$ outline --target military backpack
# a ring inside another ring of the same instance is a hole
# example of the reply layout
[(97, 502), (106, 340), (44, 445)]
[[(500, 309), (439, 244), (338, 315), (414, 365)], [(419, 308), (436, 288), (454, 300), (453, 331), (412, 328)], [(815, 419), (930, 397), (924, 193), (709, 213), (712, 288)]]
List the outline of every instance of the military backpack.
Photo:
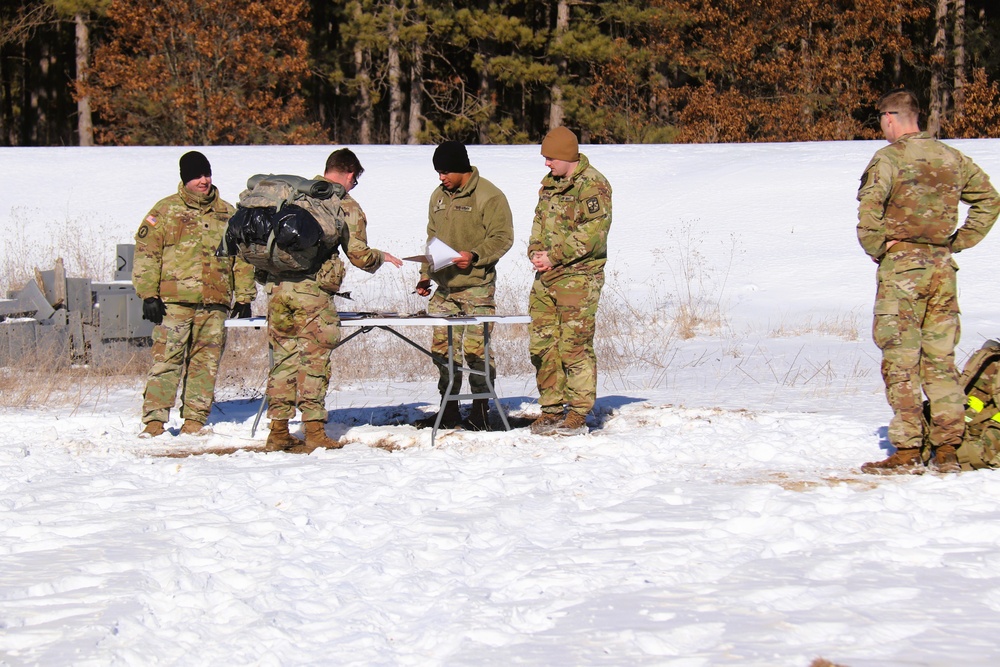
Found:
[[(962, 443), (957, 449), (957, 456), (963, 470), (986, 468), (1000, 468), (1000, 341), (989, 340), (971, 356), (964, 366), (960, 382), (966, 396), (965, 431)], [(925, 456), (930, 452), (925, 442)], [(929, 411), (925, 402), (925, 418)]]
[(220, 256), (239, 256), (257, 269), (277, 277), (292, 277), (312, 275), (337, 251), (344, 225), (340, 202), (345, 191), (337, 184), (322, 180), (313, 180), (291, 175), (261, 175), (250, 177), (246, 190), (241, 193), (236, 213), (229, 220), (226, 233), (216, 254)]

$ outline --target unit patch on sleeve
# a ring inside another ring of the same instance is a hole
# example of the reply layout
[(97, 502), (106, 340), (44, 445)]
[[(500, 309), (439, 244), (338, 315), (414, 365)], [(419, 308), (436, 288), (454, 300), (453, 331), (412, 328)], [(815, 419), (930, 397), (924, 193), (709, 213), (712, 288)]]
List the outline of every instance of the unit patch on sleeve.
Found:
[(144, 239), (148, 235), (149, 231), (148, 226), (144, 224), (140, 228), (137, 233), (137, 238)]
[(586, 200), (587, 209), (590, 214), (594, 214), (600, 211), (600, 203), (597, 197), (591, 197)]

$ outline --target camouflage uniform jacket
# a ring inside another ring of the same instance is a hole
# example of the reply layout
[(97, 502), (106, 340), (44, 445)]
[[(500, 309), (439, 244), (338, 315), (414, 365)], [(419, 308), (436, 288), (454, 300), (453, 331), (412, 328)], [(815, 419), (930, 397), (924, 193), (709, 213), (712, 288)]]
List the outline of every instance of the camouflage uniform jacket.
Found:
[[(874, 259), (881, 260), (886, 252), (886, 242), (895, 240), (945, 247), (956, 252), (972, 247), (982, 240), (992, 227), (1000, 211), (1000, 197), (987, 176), (972, 160), (957, 150), (933, 138), (925, 132), (907, 134), (875, 154), (864, 172), (858, 193), (859, 211), (858, 238), (865, 252)], [(970, 207), (964, 224), (956, 230), (960, 200)]]
[(426, 263), (421, 265), (421, 280), (431, 278), (439, 285), (451, 290), (493, 284), (496, 280), (496, 263), (513, 245), (513, 229), (512, 214), (506, 197), (495, 185), (480, 176), (477, 168), (473, 167), (472, 174), (465, 186), (452, 194), (440, 186), (433, 191), (429, 204), (428, 239), (436, 237), (455, 250), (472, 252), (478, 258), (465, 270), (452, 265), (432, 273)]
[[(343, 217), (346, 223), (346, 230), (342, 233), (340, 244), (343, 248), (348, 259), (354, 266), (369, 273), (374, 273), (384, 264), (384, 252), (368, 247), (367, 234), (367, 219), (359, 204), (347, 193), (343, 193), (340, 203)], [(329, 180), (318, 175), (315, 180)]]
[(550, 285), (564, 276), (601, 273), (607, 261), (607, 239), (612, 219), (612, 189), (606, 178), (591, 166), (587, 157), (580, 153), (579, 165), (568, 178), (558, 178), (549, 173), (543, 178), (528, 245), (529, 259), (534, 252), (547, 251), (553, 269), (540, 275), (543, 283)]
[(175, 303), (230, 306), (234, 295), (237, 302), (251, 303), (256, 295), (252, 266), (237, 258), (215, 256), (215, 252), (225, 234), (228, 221), (236, 209), (221, 198), (215, 187), (205, 196), (187, 190), (181, 182), (177, 194), (162, 199), (150, 211), (137, 230), (132, 280), (139, 298), (159, 297), (166, 303)]

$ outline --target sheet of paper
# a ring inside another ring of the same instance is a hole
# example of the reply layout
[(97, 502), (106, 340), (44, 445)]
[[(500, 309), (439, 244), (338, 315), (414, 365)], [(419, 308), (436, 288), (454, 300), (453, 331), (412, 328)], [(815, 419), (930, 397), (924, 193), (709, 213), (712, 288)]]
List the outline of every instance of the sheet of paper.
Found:
[(437, 271), (452, 264), (460, 258), (460, 254), (445, 243), (436, 237), (432, 237), (428, 242), (425, 248), (425, 254), (401, 258), (405, 261), (426, 262), (430, 265), (432, 271)]

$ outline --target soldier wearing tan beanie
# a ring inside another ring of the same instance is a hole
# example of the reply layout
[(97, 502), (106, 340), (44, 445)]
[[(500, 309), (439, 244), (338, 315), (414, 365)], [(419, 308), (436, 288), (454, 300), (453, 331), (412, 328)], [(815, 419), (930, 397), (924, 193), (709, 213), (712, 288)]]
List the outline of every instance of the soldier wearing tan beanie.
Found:
[(535, 368), (541, 414), (531, 425), (532, 432), (541, 435), (573, 435), (587, 432), (586, 418), (596, 401), (597, 365), (593, 344), (598, 303), (604, 280), (604, 267), (607, 260), (607, 238), (611, 223), (611, 187), (606, 178), (592, 166), (586, 156), (580, 153), (576, 135), (566, 127), (555, 127), (545, 137), (540, 148), (549, 172), (542, 180), (528, 247), (528, 257), (537, 273), (528, 299), (531, 318), (529, 350)]
[(541, 153), (545, 158), (556, 159), (568, 162), (575, 162), (579, 160), (579, 149), (576, 135), (570, 130), (564, 126), (560, 126), (551, 130), (544, 138), (541, 147)]

